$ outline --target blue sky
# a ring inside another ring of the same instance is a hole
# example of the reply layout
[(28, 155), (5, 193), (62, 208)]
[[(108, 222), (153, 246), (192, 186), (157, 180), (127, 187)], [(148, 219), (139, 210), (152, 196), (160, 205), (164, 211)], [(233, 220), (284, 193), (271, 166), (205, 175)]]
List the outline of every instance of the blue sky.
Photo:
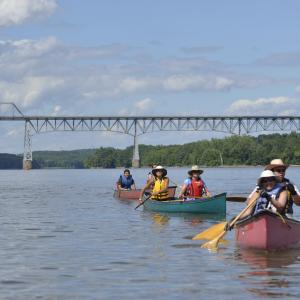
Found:
[[(73, 0), (0, 0), (0, 93), (1, 101), (15, 102), (25, 114), (111, 114), (116, 115), (181, 114), (299, 114), (300, 104), (300, 21), (298, 14), (300, 10), (300, 2), (296, 0), (235, 1), (171, 0), (158, 1), (134, 0), (85, 1)], [(116, 144), (116, 135), (86, 134), (50, 134), (46, 137), (34, 136), (34, 149), (69, 149), (107, 145), (124, 147), (133, 142), (125, 136), (119, 136)], [(23, 127), (19, 124), (2, 124), (0, 126), (1, 152), (22, 152)], [(143, 136), (141, 143), (173, 143), (178, 135), (162, 133), (155, 136)], [(211, 133), (180, 134), (182, 143), (192, 140), (219, 136)]]

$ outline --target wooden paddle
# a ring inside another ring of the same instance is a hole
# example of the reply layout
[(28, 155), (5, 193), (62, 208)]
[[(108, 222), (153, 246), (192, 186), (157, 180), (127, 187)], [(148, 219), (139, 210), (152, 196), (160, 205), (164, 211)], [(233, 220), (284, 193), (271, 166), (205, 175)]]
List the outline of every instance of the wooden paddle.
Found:
[(247, 197), (240, 195), (227, 195), (226, 197), (226, 201), (235, 202), (245, 202), (247, 199)]
[(233, 219), (230, 223), (226, 222), (224, 222), (214, 225), (208, 229), (200, 233), (193, 237), (193, 240), (204, 239), (211, 240), (208, 242), (204, 243), (201, 247), (201, 248), (205, 248), (211, 250), (216, 250), (218, 249), (218, 245), (221, 239), (224, 237), (228, 230), (228, 226), (230, 228), (234, 226), (235, 224), (244, 213), (249, 209), (253, 207), (254, 207), (259, 196), (259, 192), (257, 192), (253, 194), (253, 195), (250, 199), (249, 204)]
[(145, 200), (138, 204), (135, 208), (135, 210), (145, 203), (146, 201), (150, 199), (152, 195), (150, 194)]

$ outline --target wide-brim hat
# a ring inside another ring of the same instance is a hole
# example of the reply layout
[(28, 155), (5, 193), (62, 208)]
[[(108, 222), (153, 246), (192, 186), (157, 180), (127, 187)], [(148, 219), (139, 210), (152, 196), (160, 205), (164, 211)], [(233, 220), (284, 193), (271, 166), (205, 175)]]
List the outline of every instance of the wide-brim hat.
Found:
[(190, 170), (188, 172), (189, 175), (192, 175), (193, 172), (199, 172), (197, 173), (202, 174), (204, 171), (201, 169), (200, 168), (198, 165), (193, 165), (195, 166), (192, 166)]
[(257, 183), (260, 187), (261, 185), (261, 183), (262, 179), (267, 178), (274, 177), (275, 182), (276, 181), (276, 177), (274, 173), (270, 170), (264, 170), (261, 174), (257, 181)]
[(166, 176), (167, 175), (167, 171), (164, 167), (160, 166), (156, 166), (152, 171), (152, 173), (155, 177), (157, 171), (162, 171), (163, 172), (163, 176)]
[(290, 166), (288, 164), (284, 164), (282, 160), (280, 159), (275, 159), (271, 161), (270, 164), (268, 164), (265, 168), (265, 170), (271, 170), (275, 168), (282, 167), (286, 169)]

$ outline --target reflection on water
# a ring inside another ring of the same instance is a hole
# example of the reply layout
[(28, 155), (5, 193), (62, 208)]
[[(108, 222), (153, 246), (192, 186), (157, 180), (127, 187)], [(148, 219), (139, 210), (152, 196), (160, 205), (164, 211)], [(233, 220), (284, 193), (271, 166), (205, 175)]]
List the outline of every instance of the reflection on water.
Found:
[(238, 279), (245, 283), (248, 291), (260, 297), (278, 298), (287, 297), (300, 297), (300, 290), (293, 288), (295, 285), (295, 276), (300, 276), (300, 270), (296, 273), (291, 271), (289, 267), (291, 265), (300, 267), (300, 249), (293, 249), (285, 251), (275, 251), (271, 252), (265, 251), (259, 251), (248, 249), (236, 249), (235, 251), (234, 258), (247, 264), (251, 268), (246, 272), (238, 275)]

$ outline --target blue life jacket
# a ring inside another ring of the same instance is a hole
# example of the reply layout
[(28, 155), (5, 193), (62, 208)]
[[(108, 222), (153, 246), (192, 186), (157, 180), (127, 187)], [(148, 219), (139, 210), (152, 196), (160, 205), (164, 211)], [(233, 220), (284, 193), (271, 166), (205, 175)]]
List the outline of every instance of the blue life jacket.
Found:
[(134, 181), (132, 177), (132, 175), (130, 175), (127, 177), (123, 175), (120, 175), (120, 181), (121, 187), (127, 189), (131, 189), (131, 187), (134, 183)]
[[(261, 197), (261, 195), (257, 200), (253, 213), (255, 214), (262, 210), (267, 209), (271, 209), (270, 203), (268, 203), (268, 201), (265, 197)], [(284, 189), (282, 184), (281, 183), (277, 183), (271, 191), (266, 191), (268, 195), (272, 197), (273, 199), (277, 199), (279, 196), (282, 190)]]

